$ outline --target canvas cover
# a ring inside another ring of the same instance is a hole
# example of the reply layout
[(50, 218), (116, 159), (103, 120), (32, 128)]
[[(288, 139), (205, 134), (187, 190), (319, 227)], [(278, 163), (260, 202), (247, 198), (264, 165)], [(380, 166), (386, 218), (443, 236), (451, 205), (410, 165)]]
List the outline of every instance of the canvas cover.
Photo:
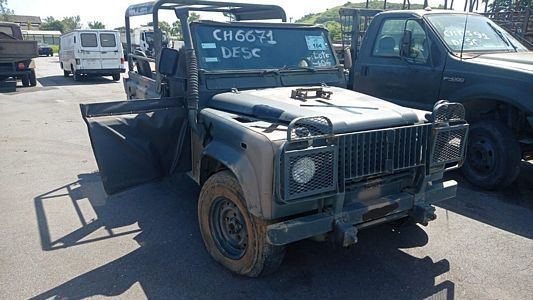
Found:
[(109, 195), (143, 183), (160, 178), (174, 171), (187, 169), (191, 162), (182, 155), (188, 144), (187, 112), (182, 103), (174, 99), (150, 99), (148, 100), (122, 101), (102, 103), (84, 104), (80, 105), (82, 116), (87, 125), (93, 150), (105, 190)]

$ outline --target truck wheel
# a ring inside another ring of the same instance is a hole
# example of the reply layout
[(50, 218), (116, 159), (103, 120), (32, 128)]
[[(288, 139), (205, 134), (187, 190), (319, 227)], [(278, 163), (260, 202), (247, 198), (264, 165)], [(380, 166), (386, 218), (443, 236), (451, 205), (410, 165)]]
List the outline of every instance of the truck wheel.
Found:
[(119, 81), (120, 79), (120, 74), (114, 74), (113, 73), (112, 78), (114, 81)]
[(32, 85), (32, 87), (37, 85), (36, 74), (34, 69), (31, 69), (31, 71), (29, 77), (29, 83), (31, 87)]
[(235, 273), (252, 277), (269, 274), (277, 270), (283, 259), (285, 252), (285, 246), (273, 246), (266, 241), (266, 229), (268, 222), (249, 213), (244, 198), (240, 184), (230, 171), (221, 171), (211, 176), (201, 189), (198, 206), (198, 215), (201, 233), (206, 247), (211, 256), (222, 265)]
[(466, 179), (473, 184), (486, 189), (494, 189), (508, 187), (517, 177), (520, 170), (521, 153), (520, 146), (510, 129), (500, 122), (496, 121), (479, 121), (470, 126), (468, 141), (467, 156), (462, 171)]
[(63, 76), (65, 77), (69, 77), (70, 73), (69, 71), (65, 71), (64, 69), (63, 73), (64, 72)]
[(23, 87), (28, 87), (30, 84), (29, 76), (27, 75), (22, 75), (21, 78), (21, 80)]

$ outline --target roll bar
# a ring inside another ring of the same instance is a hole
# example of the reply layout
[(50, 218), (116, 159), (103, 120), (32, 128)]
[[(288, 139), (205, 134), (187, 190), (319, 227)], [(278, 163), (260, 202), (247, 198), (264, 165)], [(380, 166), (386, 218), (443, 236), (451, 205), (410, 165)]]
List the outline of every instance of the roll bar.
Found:
[[(213, 12), (228, 13), (234, 16), (236, 21), (253, 20), (281, 19), (283, 23), (286, 22), (286, 13), (280, 6), (274, 5), (253, 4), (247, 3), (225, 2), (198, 0), (159, 0), (129, 6), (125, 13), (125, 23), (127, 47), (125, 55), (129, 55), (131, 51), (130, 17), (146, 15), (153, 15), (154, 36), (154, 48), (155, 60), (158, 61), (161, 49), (161, 32), (158, 25), (159, 21), (159, 9), (170, 10), (174, 10), (178, 18), (182, 23), (183, 36), (186, 49), (193, 49), (189, 28), (183, 23), (187, 19), (189, 11), (206, 12)], [(133, 68), (133, 62), (127, 60), (130, 70)]]

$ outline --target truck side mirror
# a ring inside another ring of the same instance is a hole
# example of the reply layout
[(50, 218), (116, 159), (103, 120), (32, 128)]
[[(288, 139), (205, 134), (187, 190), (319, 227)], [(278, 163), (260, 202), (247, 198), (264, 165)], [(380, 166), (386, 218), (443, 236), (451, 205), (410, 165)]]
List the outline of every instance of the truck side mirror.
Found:
[(344, 62), (343, 62), (345, 70), (346, 69), (351, 69), (352, 65), (353, 65), (351, 53), (350, 47), (345, 47), (343, 51), (343, 58)]
[(405, 29), (402, 37), (400, 47), (400, 57), (407, 58), (409, 58), (409, 56), (412, 44), (412, 32), (413, 31)]
[(158, 71), (159, 73), (167, 76), (171, 76), (175, 75), (178, 63), (179, 56), (179, 52), (177, 50), (170, 48), (162, 48), (158, 64)]

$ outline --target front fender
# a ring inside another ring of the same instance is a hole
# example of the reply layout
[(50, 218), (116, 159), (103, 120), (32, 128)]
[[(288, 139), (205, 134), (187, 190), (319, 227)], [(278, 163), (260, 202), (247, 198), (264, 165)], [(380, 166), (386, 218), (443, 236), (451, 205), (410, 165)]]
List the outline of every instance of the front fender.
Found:
[(473, 100), (497, 100), (513, 106), (525, 112), (529, 113), (533, 112), (533, 94), (529, 94), (527, 90), (527, 86), (515, 86), (514, 88), (510, 88), (507, 82), (493, 83), (495, 82), (486, 82), (465, 86), (464, 88), (456, 90), (449, 95), (448, 100), (463, 103)]
[(259, 184), (252, 164), (248, 158), (242, 152), (220, 141), (213, 141), (204, 148), (203, 155), (208, 156), (223, 164), (225, 166), (235, 175), (241, 185), (248, 209), (253, 214), (260, 217), (262, 214), (261, 206), (258, 200), (260, 199)]

